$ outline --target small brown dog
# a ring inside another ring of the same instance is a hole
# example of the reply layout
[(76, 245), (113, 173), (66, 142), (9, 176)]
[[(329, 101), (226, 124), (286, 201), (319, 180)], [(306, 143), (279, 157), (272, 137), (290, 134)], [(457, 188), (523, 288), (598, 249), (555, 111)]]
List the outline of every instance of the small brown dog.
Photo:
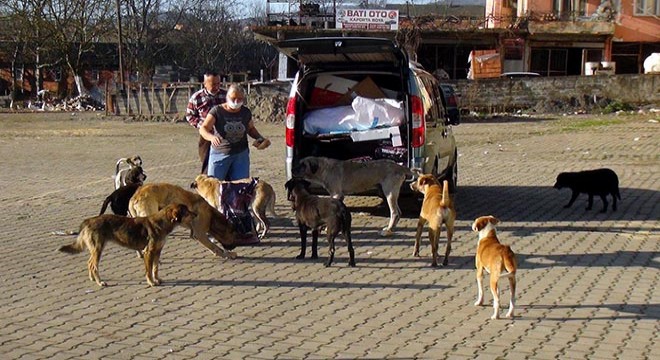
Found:
[(349, 253), (349, 266), (355, 267), (354, 250), (352, 245), (351, 232), (351, 214), (343, 202), (337, 199), (325, 197), (321, 197), (310, 194), (308, 190), (310, 183), (301, 179), (293, 178), (286, 182), (285, 187), (287, 190), (287, 199), (292, 202), (292, 207), (295, 212), (300, 231), (301, 241), (301, 249), (300, 254), (295, 258), (304, 260), (306, 249), (307, 230), (312, 229), (312, 259), (318, 258), (317, 248), (319, 231), (324, 225), (326, 228), (329, 246), (329, 256), (324, 266), (329, 267), (334, 259), (335, 248), (334, 240), (341, 231), (346, 241)]
[(158, 275), (159, 259), (167, 237), (178, 224), (190, 224), (195, 216), (185, 205), (173, 204), (148, 217), (131, 218), (123, 216), (107, 214), (86, 219), (82, 222), (77, 241), (71, 244), (60, 247), (59, 251), (72, 254), (80, 253), (86, 248), (90, 251), (90, 256), (88, 263), (89, 278), (100, 286), (107, 286), (105, 282), (101, 281), (98, 268), (102, 252), (107, 242), (113, 241), (124, 247), (135, 250), (144, 250), (144, 260), (147, 283), (151, 286), (159, 285), (161, 281)]
[[(475, 260), (476, 260), (478, 296), (475, 306), (479, 306), (483, 304), (483, 294), (482, 275), (484, 270), (490, 274), (490, 287), (493, 297), (493, 304), (494, 312), (491, 319), (499, 319), (499, 296), (498, 281), (500, 277), (508, 277), (510, 285), (510, 304), (506, 317), (514, 317), (516, 277), (517, 263), (514, 254), (509, 245), (504, 245), (500, 243), (496, 236), (496, 226), (500, 221), (492, 216), (483, 216), (476, 219), (472, 226), (472, 230), (479, 233), (478, 247)], [(506, 274), (502, 272), (506, 270)]]
[(446, 225), (447, 235), (447, 242), (442, 266), (447, 266), (449, 257), (451, 250), (451, 243), (454, 231), (454, 223), (456, 218), (456, 214), (452, 200), (449, 194), (449, 186), (448, 181), (444, 180), (442, 186), (433, 175), (425, 174), (418, 177), (416, 181), (412, 182), (410, 186), (412, 190), (423, 193), (424, 197), (418, 221), (413, 256), (419, 257), (419, 251), (422, 231), (425, 224), (429, 222), (429, 236), (431, 244), (432, 254), (432, 267), (438, 267), (438, 253), (439, 241), (442, 225)]
[[(264, 238), (270, 229), (270, 222), (266, 214), (268, 210), (273, 216), (277, 216), (275, 211), (276, 195), (274, 190), (270, 184), (262, 180), (258, 180), (250, 207), (257, 226), (257, 230), (260, 239)], [(190, 185), (191, 188), (196, 189), (199, 194), (212, 206), (219, 210), (220, 204), (220, 186), (224, 181), (202, 174), (196, 176), (195, 180)], [(250, 182), (253, 178), (247, 178), (242, 180), (230, 181), (230, 183), (241, 183)]]

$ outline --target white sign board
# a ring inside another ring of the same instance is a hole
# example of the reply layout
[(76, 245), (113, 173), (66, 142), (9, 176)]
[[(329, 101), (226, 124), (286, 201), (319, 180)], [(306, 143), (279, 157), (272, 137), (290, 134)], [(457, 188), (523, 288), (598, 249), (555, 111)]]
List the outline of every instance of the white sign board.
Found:
[(342, 9), (337, 11), (336, 18), (336, 29), (373, 30), (398, 30), (399, 20), (399, 10), (379, 9)]

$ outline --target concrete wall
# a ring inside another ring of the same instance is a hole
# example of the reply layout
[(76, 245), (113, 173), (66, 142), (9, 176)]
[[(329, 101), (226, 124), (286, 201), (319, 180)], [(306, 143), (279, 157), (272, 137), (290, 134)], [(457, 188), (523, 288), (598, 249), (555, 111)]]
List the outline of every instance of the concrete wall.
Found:
[(577, 76), (524, 78), (502, 79), (460, 80), (454, 83), (461, 95), (461, 107), (468, 110), (483, 111), (505, 111), (534, 108), (541, 110), (567, 106), (588, 107), (594, 105), (600, 105), (608, 101), (617, 101), (635, 105), (660, 104), (660, 75), (629, 74), (629, 75)]

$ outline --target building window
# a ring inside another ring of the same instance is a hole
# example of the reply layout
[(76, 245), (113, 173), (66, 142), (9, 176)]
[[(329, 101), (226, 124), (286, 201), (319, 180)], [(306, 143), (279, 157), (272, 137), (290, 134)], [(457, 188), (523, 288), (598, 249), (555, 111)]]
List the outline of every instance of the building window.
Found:
[(635, 9), (634, 14), (641, 16), (649, 16), (660, 15), (660, 0), (635, 0)]

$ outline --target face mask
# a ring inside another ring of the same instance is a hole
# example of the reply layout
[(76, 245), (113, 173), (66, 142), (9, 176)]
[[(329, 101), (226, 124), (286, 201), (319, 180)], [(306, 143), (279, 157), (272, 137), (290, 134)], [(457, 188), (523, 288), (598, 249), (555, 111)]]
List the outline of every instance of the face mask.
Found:
[(241, 101), (234, 102), (228, 99), (227, 98), (227, 103), (230, 108), (234, 110), (239, 109), (243, 104), (243, 102)]

